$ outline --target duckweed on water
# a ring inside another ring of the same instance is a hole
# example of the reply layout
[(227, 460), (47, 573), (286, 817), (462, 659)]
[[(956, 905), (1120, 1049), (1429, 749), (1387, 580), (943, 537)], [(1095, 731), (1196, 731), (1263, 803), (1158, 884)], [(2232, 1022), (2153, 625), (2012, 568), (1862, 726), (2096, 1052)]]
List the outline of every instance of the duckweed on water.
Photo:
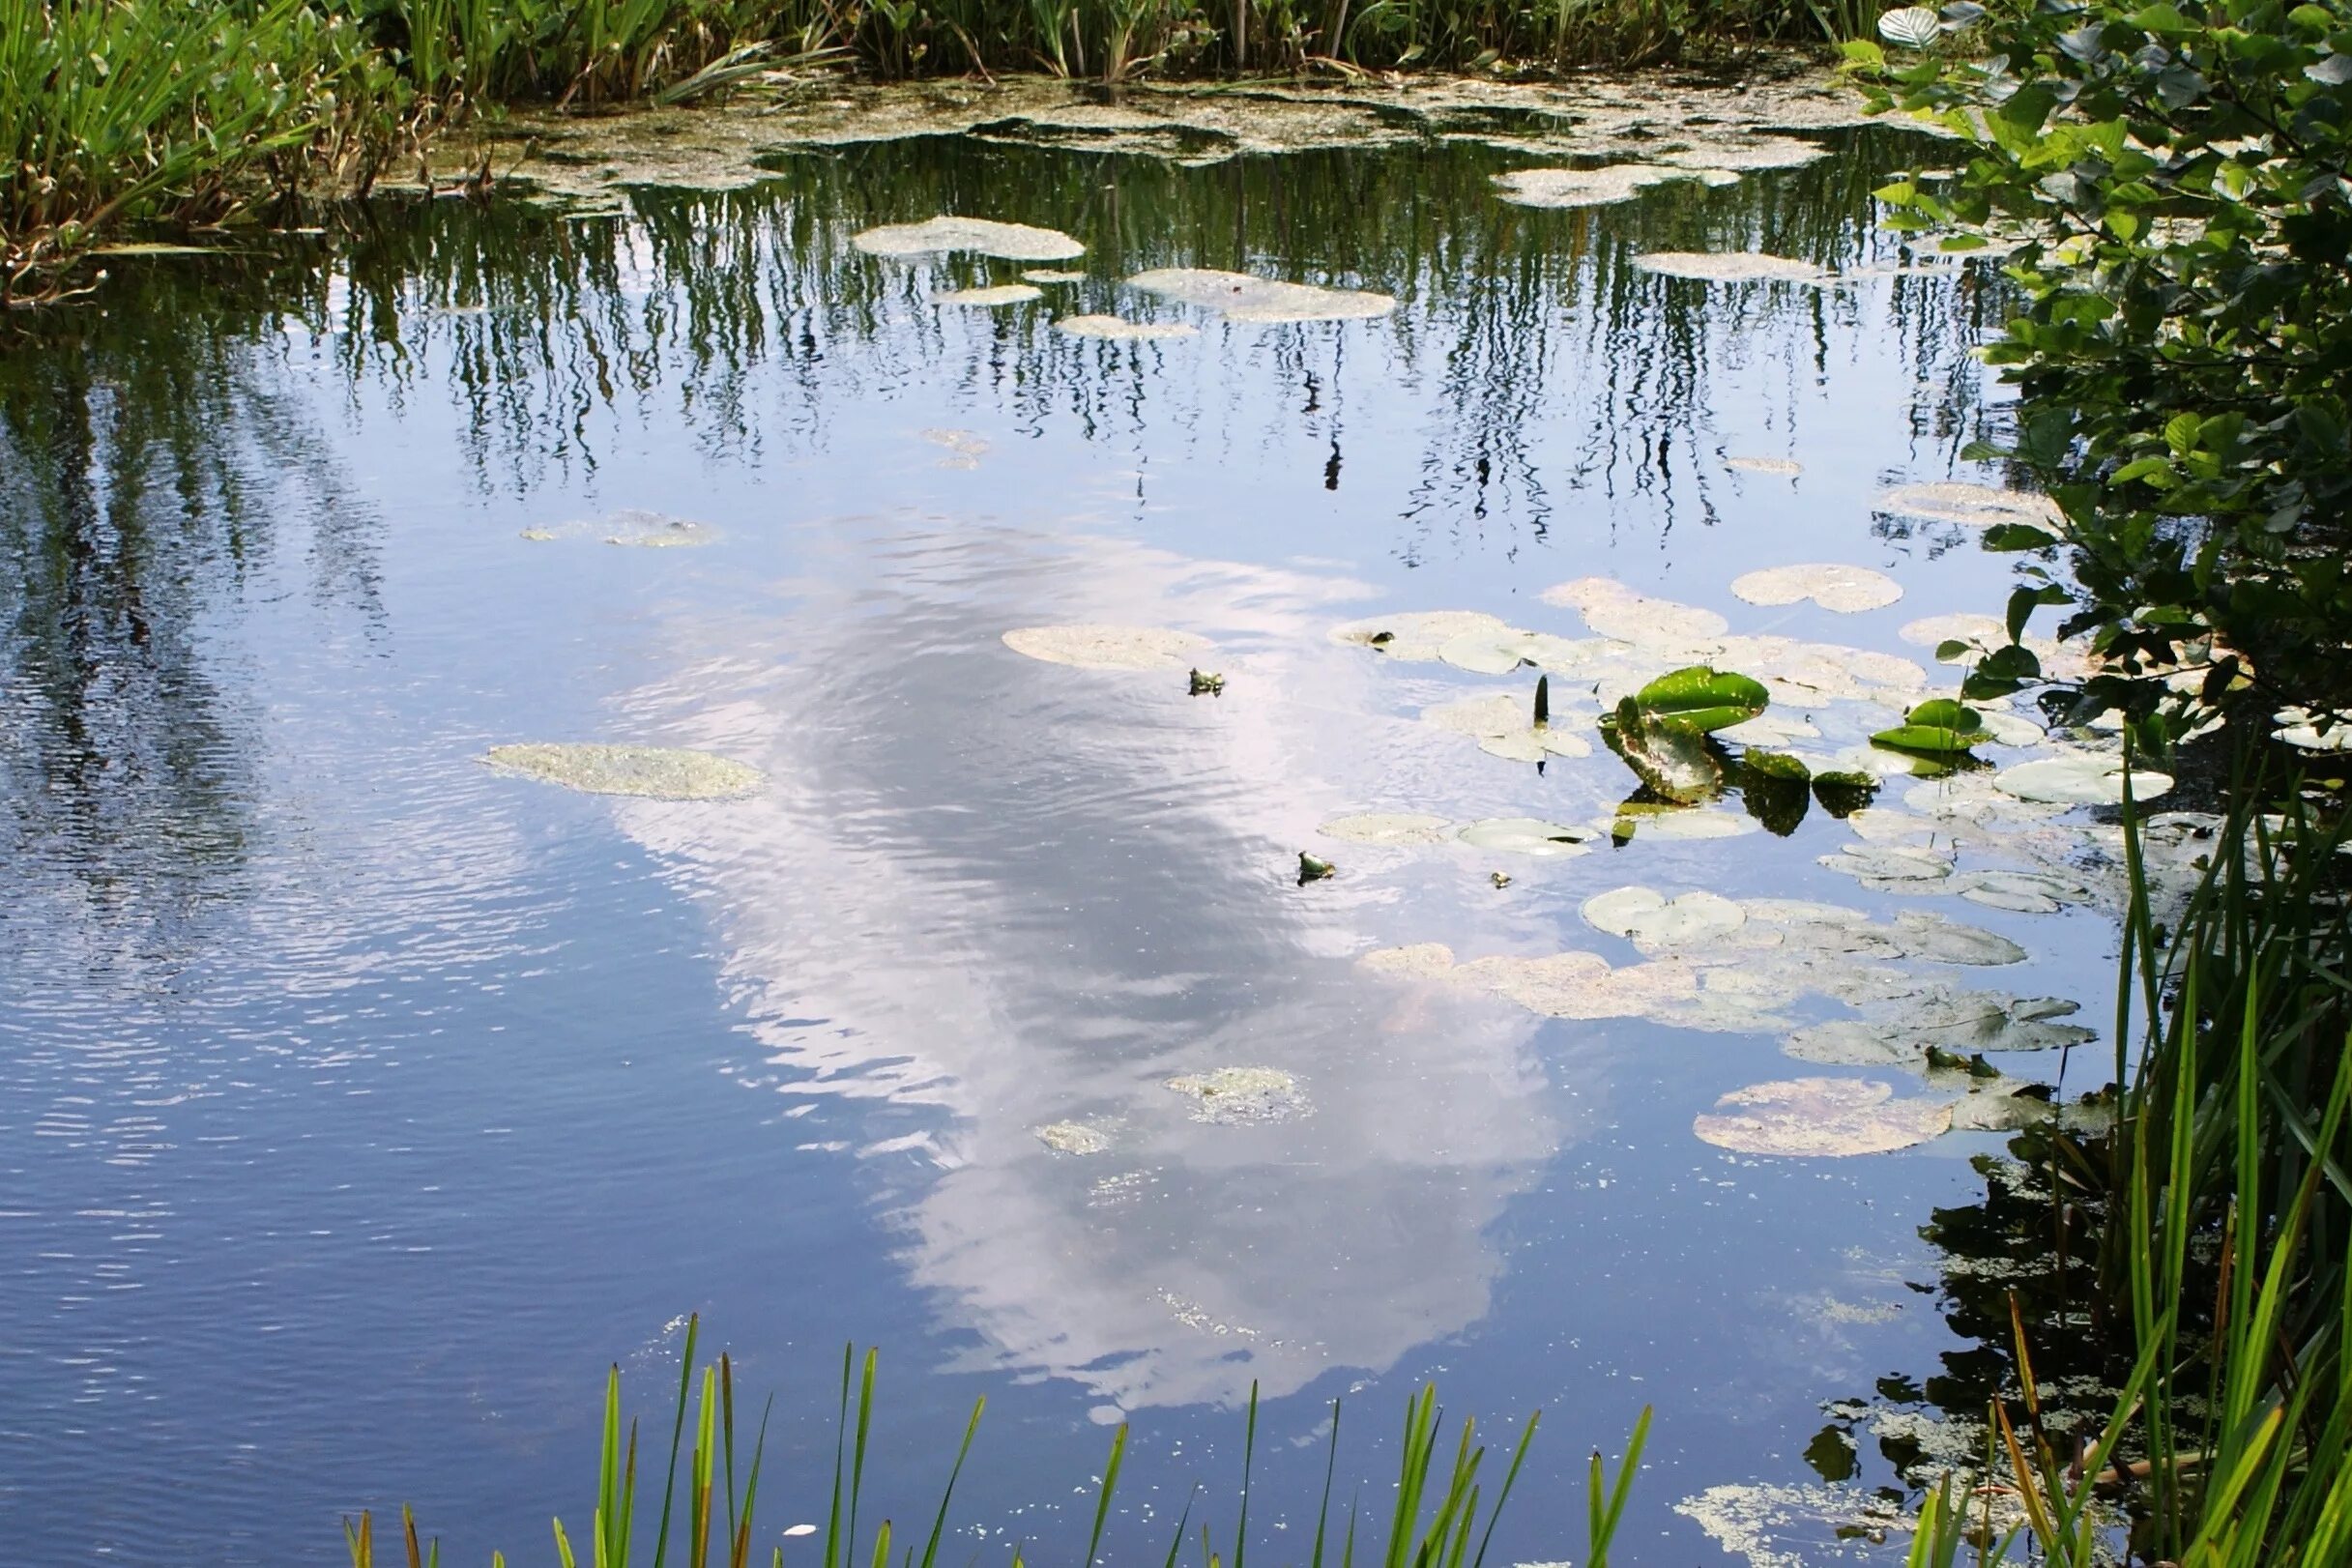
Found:
[(1130, 670), (1183, 669), (1212, 646), (1205, 638), (1166, 628), (1109, 624), (1070, 624), (1017, 628), (1002, 633), (1003, 644), (1015, 652), (1035, 659), (1085, 668)]
[(853, 235), (852, 245), (868, 254), (896, 258), (911, 258), (949, 253), (974, 253), (1013, 261), (1056, 261), (1082, 256), (1087, 247), (1067, 234), (1030, 225), (943, 215), (921, 222), (880, 226)]
[(1177, 268), (1148, 271), (1129, 277), (1126, 285), (1155, 296), (1218, 311), (1230, 320), (1260, 323), (1288, 323), (1384, 317), (1396, 308), (1397, 300), (1384, 294), (1292, 283), (1222, 271)]
[(677, 800), (721, 799), (744, 796), (764, 787), (766, 776), (754, 768), (714, 754), (691, 750), (620, 744), (541, 742), (495, 745), (480, 759), (497, 770), (588, 793)]
[(1769, 606), (1786, 605), (1809, 599), (1825, 609), (1840, 613), (1859, 613), (1890, 605), (1902, 597), (1902, 588), (1891, 578), (1866, 567), (1838, 564), (1806, 564), (1757, 570), (1742, 575), (1731, 583), (1731, 593), (1748, 603)]
[(1760, 1155), (1836, 1157), (1895, 1151), (1932, 1140), (1952, 1128), (1951, 1103), (1930, 1098), (1897, 1096), (1892, 1085), (1876, 1081), (1814, 1077), (1754, 1085), (1723, 1095), (1713, 1110), (1695, 1118), (1693, 1131), (1703, 1141), (1736, 1152)]

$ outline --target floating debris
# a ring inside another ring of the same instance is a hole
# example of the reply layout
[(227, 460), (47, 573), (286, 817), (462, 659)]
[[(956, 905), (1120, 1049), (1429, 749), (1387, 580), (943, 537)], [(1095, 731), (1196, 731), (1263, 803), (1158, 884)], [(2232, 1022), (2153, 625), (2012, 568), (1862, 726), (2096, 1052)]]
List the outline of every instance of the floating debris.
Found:
[(1416, 813), (1361, 813), (1333, 817), (1321, 825), (1318, 830), (1323, 835), (1348, 841), (1379, 846), (1420, 846), (1440, 843), (1452, 836), (1452, 825), (1447, 818)]
[(1276, 323), (1358, 319), (1384, 316), (1396, 309), (1397, 301), (1389, 295), (1287, 282), (1229, 272), (1181, 268), (1147, 271), (1126, 279), (1127, 285), (1156, 296), (1212, 309), (1234, 321)]
[(1893, 1151), (1925, 1143), (1948, 1131), (1952, 1124), (1951, 1104), (1945, 1100), (1896, 1096), (1893, 1086), (1879, 1081), (1815, 1077), (1760, 1084), (1728, 1092), (1718, 1100), (1714, 1110), (1696, 1118), (1693, 1129), (1702, 1141), (1741, 1153), (1783, 1156), (1838, 1157)]
[(1899, 486), (1883, 491), (1872, 504), (1877, 512), (1981, 528), (2018, 523), (2045, 528), (2063, 525), (2064, 514), (2047, 496), (1963, 481), (1938, 481)]
[(1811, 263), (1763, 253), (1659, 251), (1635, 256), (1634, 265), (1641, 270), (1672, 277), (1711, 282), (1771, 281), (1821, 288), (1836, 280), (1830, 273)]
[[(2119, 804), (2127, 798), (2125, 769), (2122, 758), (2100, 753), (2080, 752), (2018, 764), (1996, 773), (1992, 781), (1994, 788), (2021, 799), (2048, 803), (2088, 804)], [(2134, 800), (2149, 800), (2169, 792), (2174, 782), (2170, 775), (2151, 769), (2133, 769), (2129, 778), (2129, 792)]]
[(1033, 1136), (1048, 1148), (1058, 1153), (1083, 1156), (1105, 1152), (1112, 1147), (1111, 1139), (1101, 1130), (1078, 1122), (1060, 1121), (1033, 1128)]
[(1751, 571), (1732, 581), (1731, 593), (1748, 603), (1770, 606), (1786, 605), (1809, 599), (1835, 613), (1858, 613), (1884, 607), (1902, 597), (1902, 588), (1891, 578), (1866, 567), (1838, 564), (1806, 564)]
[(1194, 1120), (1224, 1124), (1253, 1123), (1282, 1120), (1305, 1112), (1306, 1100), (1293, 1075), (1268, 1066), (1228, 1066), (1201, 1074), (1175, 1077), (1166, 1081), (1166, 1089), (1198, 1101)]
[(934, 305), (950, 306), (1000, 307), (1028, 303), (1043, 298), (1043, 290), (1028, 283), (1007, 283), (995, 285), (938, 291), (933, 292), (930, 298)]
[(1055, 330), (1069, 335), (1107, 340), (1148, 341), (1167, 340), (1198, 336), (1198, 329), (1192, 325), (1177, 323), (1140, 323), (1106, 314), (1084, 314), (1058, 319), (1053, 325)]
[(1013, 261), (1053, 261), (1082, 256), (1087, 247), (1064, 233), (1029, 225), (944, 215), (918, 223), (886, 225), (863, 231), (852, 237), (852, 246), (870, 254), (902, 258), (955, 252), (975, 253)]
[(1002, 641), (1015, 652), (1039, 660), (1087, 668), (1139, 670), (1185, 668), (1194, 657), (1213, 647), (1207, 640), (1189, 633), (1165, 628), (1113, 624), (1077, 624), (1024, 627), (1004, 632)]
[(756, 768), (703, 751), (623, 744), (533, 742), (492, 746), (481, 760), (498, 770), (588, 793), (675, 800), (701, 800), (739, 798), (762, 789), (767, 779)]
[(1795, 459), (1777, 457), (1736, 455), (1725, 457), (1726, 466), (1736, 471), (1782, 478), (1796, 478), (1803, 472), (1802, 464)]

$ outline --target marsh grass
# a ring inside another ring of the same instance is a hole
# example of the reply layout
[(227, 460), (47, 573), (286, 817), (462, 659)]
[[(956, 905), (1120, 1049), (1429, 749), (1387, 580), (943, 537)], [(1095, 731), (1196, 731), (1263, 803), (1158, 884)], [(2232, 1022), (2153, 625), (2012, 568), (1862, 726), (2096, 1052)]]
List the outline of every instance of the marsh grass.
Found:
[[(650, 1557), (642, 1552), (638, 1422), (624, 1419), (619, 1368), (607, 1372), (594, 1509), (580, 1553), (560, 1515), (551, 1522), (556, 1559), (565, 1568), (668, 1568), (675, 1528), (682, 1568), (751, 1568), (756, 1560), (781, 1568), (784, 1548), (772, 1543), (759, 1559), (756, 1515), (772, 1399), (765, 1405), (748, 1450), (740, 1450), (732, 1360), (726, 1353), (698, 1366), (699, 1317), (688, 1320)], [(1445, 1465), (1445, 1418), (1431, 1384), (1407, 1402), (1395, 1495), (1383, 1534), (1365, 1535), (1366, 1561), (1381, 1568), (1483, 1568), (1497, 1521), (1520, 1475), (1540, 1421), (1539, 1411), (1522, 1427), (1489, 1505), (1481, 1473), (1493, 1475), (1473, 1419), (1461, 1420)], [(861, 1537), (869, 1438), (876, 1410), (877, 1351), (844, 1347), (830, 1490), (819, 1552), (822, 1568), (894, 1568), (895, 1528), (889, 1518)], [(1219, 1551), (1206, 1521), (1191, 1535), (1196, 1484), (1169, 1541), (1163, 1568), (1175, 1568), (1196, 1543), (1201, 1568), (1246, 1568), (1258, 1416), (1258, 1388), (1253, 1384), (1245, 1417), (1239, 1503), (1229, 1553)], [(1606, 1568), (1646, 1438), (1651, 1412), (1643, 1409), (1613, 1477), (1598, 1450), (1589, 1459), (1587, 1565)], [(1359, 1526), (1377, 1530), (1350, 1502), (1334, 1551), (1333, 1489), (1338, 1470), (1341, 1405), (1333, 1402), (1324, 1474), (1308, 1568), (1356, 1568)], [(973, 1404), (917, 1555), (912, 1539), (897, 1549), (896, 1568), (937, 1568), (957, 1484), (980, 1432), (985, 1398)], [(1097, 1563), (1124, 1464), (1128, 1426), (1114, 1431), (1097, 1486), (1085, 1567)], [(421, 1538), (412, 1510), (403, 1506), (396, 1559), (411, 1568), (440, 1568), (440, 1542)], [(342, 1524), (352, 1568), (378, 1568), (372, 1514), (364, 1512)], [(1025, 1568), (1025, 1547), (1014, 1547), (1009, 1568)]]

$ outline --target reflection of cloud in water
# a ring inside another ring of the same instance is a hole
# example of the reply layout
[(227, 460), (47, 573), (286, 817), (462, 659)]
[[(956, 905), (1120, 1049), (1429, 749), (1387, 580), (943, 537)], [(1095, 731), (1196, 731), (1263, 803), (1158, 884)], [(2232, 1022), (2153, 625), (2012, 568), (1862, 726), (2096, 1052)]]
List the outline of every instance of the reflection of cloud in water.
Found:
[[(1483, 1232), (1557, 1148), (1524, 1013), (1445, 996), (1401, 997), (1353, 974), (1370, 883), (1290, 886), (1295, 848), (1343, 799), (1312, 782), (1361, 737), (1377, 671), (1323, 636), (1353, 585), (1266, 569), (1194, 563), (1134, 547), (942, 529), (898, 537), (868, 581), (843, 552), (843, 579), (754, 625), (693, 626), (685, 670), (631, 700), (666, 740), (721, 750), (768, 771), (771, 789), (734, 806), (622, 805), (623, 822), (711, 899), (737, 1000), (791, 1086), (939, 1104), (959, 1118), (932, 1151), (944, 1172), (910, 1206), (914, 1272), (982, 1336), (973, 1360), (1075, 1376), (1127, 1408), (1292, 1391), (1331, 1365), (1384, 1368), (1412, 1347), (1479, 1320), (1497, 1267)], [(1096, 672), (1025, 660), (999, 641), (1008, 625), (1094, 619), (1176, 625), (1216, 639), (1227, 696), (1188, 698), (1182, 672)], [(1168, 1077), (1239, 1063), (1293, 1073), (1305, 1114), (1248, 1125), (1203, 1122)], [(1033, 1129), (1068, 1119), (1111, 1130), (1111, 1148), (1087, 1157), (1054, 1153)]]

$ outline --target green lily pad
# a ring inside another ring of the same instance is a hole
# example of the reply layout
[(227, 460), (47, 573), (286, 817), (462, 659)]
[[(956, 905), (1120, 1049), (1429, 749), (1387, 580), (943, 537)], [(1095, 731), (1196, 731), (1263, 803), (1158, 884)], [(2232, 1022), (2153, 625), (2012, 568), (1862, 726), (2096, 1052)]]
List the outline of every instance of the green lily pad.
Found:
[(1612, 721), (1603, 723), (1604, 740), (1653, 793), (1673, 803), (1694, 803), (1721, 792), (1724, 771), (1700, 729), (1673, 718), (1645, 713), (1633, 697), (1622, 700)]
[(1646, 715), (1672, 720), (1702, 732), (1726, 728), (1757, 717), (1769, 706), (1769, 695), (1762, 683), (1746, 676), (1700, 665), (1676, 670), (1648, 682), (1632, 699)]
[(1936, 698), (1910, 709), (1902, 724), (1872, 735), (1873, 743), (1900, 750), (1942, 756), (1960, 754), (1989, 737), (1984, 718), (1975, 710), (1954, 700)]
[(1751, 749), (1742, 755), (1743, 773), (1761, 779), (1804, 785), (1809, 784), (1814, 774), (1803, 761), (1789, 754)]
[(767, 782), (764, 774), (750, 766), (706, 752), (683, 749), (590, 743), (516, 743), (491, 747), (481, 760), (498, 770), (584, 792), (674, 800), (699, 800), (736, 798), (756, 792)]

